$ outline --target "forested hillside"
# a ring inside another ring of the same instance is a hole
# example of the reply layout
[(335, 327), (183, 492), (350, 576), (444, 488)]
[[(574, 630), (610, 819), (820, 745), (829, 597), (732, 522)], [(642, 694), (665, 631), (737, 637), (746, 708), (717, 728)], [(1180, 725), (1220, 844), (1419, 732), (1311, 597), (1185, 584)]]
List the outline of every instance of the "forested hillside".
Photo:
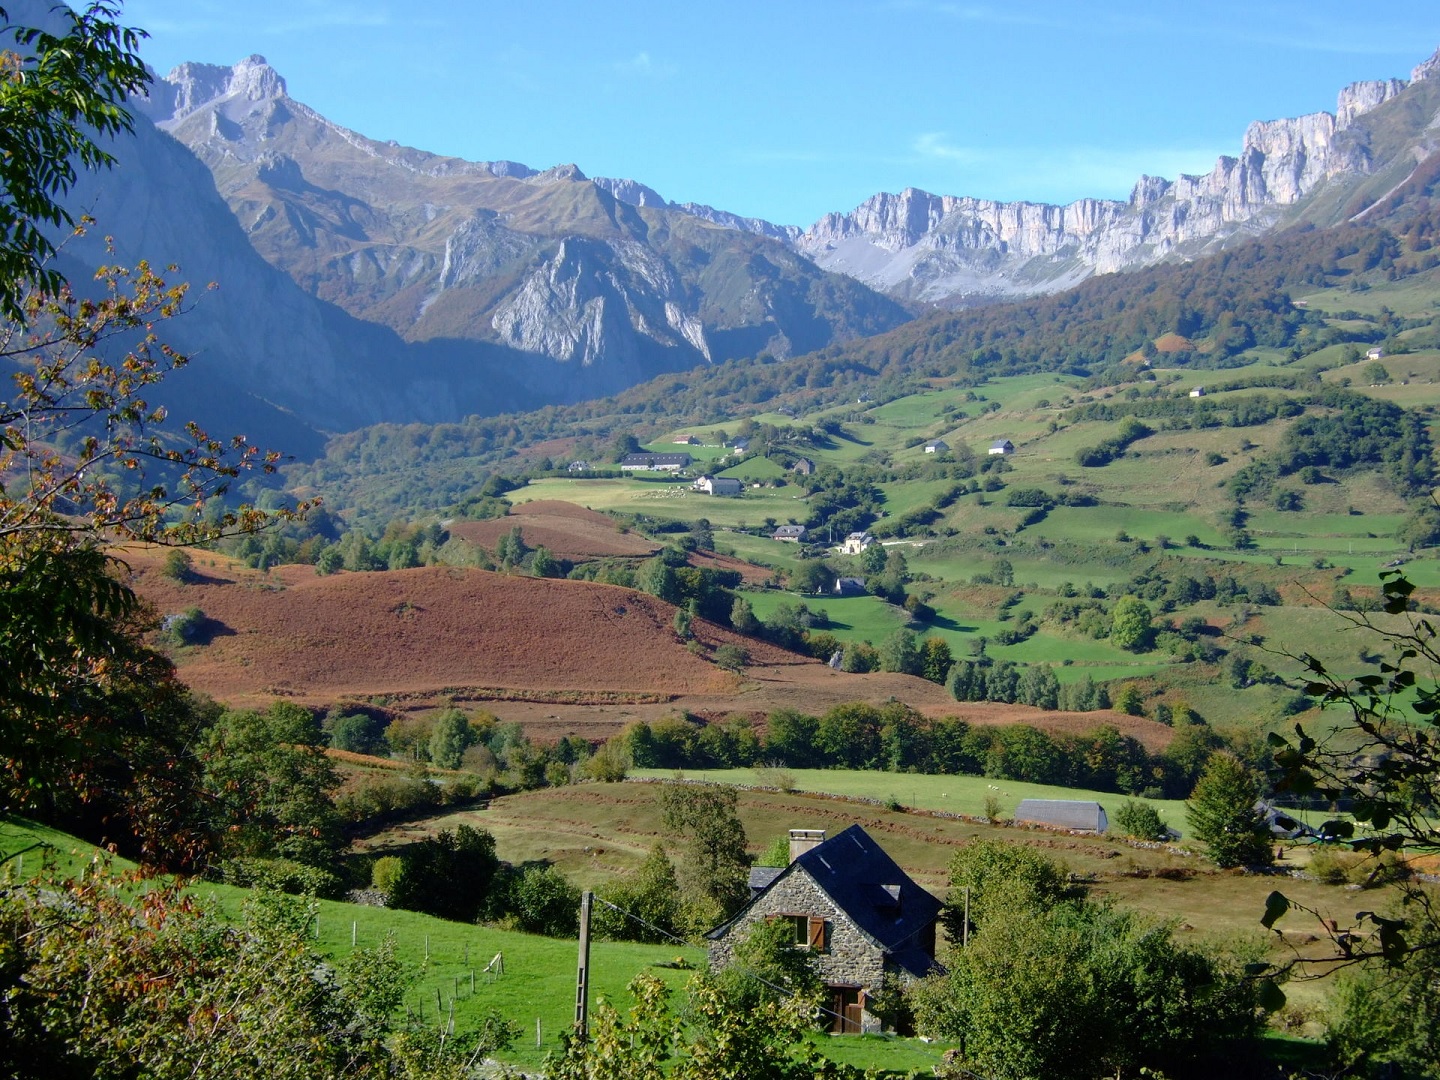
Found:
[[(458, 424), (371, 427), (332, 439), (323, 458), (291, 473), (297, 483), (330, 489), (338, 507), (367, 502), (353, 479), (364, 473), (377, 502), (389, 502), (392, 489), (423, 491), (430, 508), (455, 499), (495, 471), (506, 473), (572, 450), (577, 442), (602, 453), (614, 438), (633, 433), (643, 438), (682, 425), (722, 425), (781, 405), (805, 413), (859, 398), (878, 403), (921, 388), (934, 378), (975, 384), (999, 376), (1044, 372), (1066, 373), (1103, 383), (1133, 379), (1142, 363), (1200, 371), (1243, 366), (1254, 350), (1281, 350), (1294, 361), (1338, 343), (1384, 346), (1403, 332), (1414, 345), (1434, 342), (1440, 331), (1428, 318), (1400, 318), (1387, 308), (1361, 320), (1328, 320), (1294, 300), (1309, 292), (1407, 281), (1429, 288), (1440, 257), (1432, 246), (1440, 215), (1429, 203), (1430, 180), (1420, 177), (1414, 199), (1391, 198), (1383, 224), (1356, 225), (1330, 231), (1303, 227), (1199, 261), (1098, 278), (1052, 298), (928, 315), (886, 334), (789, 360), (763, 355), (654, 380), (613, 398), (521, 415), (470, 419)], [(406, 484), (406, 477), (424, 476), (424, 484)], [(524, 455), (519, 463), (505, 463), (517, 451)]]

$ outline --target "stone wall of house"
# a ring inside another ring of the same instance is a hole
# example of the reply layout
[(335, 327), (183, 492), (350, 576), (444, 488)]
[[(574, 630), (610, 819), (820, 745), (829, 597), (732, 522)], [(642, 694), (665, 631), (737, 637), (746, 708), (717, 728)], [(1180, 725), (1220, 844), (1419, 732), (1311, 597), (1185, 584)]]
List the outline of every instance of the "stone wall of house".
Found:
[(713, 971), (731, 962), (735, 945), (745, 939), (752, 925), (770, 916), (783, 915), (823, 916), (826, 921), (826, 946), (819, 959), (818, 974), (827, 983), (857, 985), (867, 989), (878, 988), (884, 973), (884, 954), (870, 942), (844, 912), (839, 909), (805, 871), (797, 867), (774, 885), (747, 911), (743, 921), (734, 925), (723, 938), (709, 944), (709, 962)]

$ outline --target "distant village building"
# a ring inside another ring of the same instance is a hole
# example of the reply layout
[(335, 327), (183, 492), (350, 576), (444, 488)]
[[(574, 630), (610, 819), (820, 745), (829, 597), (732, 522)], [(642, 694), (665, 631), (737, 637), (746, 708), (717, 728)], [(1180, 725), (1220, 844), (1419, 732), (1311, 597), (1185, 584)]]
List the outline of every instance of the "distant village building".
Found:
[(790, 864), (783, 868), (756, 868), (751, 877), (752, 899), (730, 921), (707, 933), (710, 968), (717, 971), (733, 961), (735, 947), (760, 922), (781, 922), (792, 929), (795, 947), (815, 954), (817, 972), (827, 988), (832, 1033), (880, 1032), (884, 1025), (870, 1006), (887, 975), (904, 986), (941, 968), (934, 958), (940, 901), (914, 882), (860, 826), (853, 825), (829, 840), (821, 830), (790, 830)]
[(1203, 386), (1198, 386), (1189, 391), (1189, 398), (1200, 398), (1205, 396), (1205, 390)]
[(876, 542), (874, 537), (867, 532), (852, 532), (846, 537), (841, 546), (842, 554), (859, 554), (871, 546)]
[(797, 415), (796, 411), (793, 407), (786, 405), (782, 405), (775, 411), (779, 414), (794, 419)]
[(802, 475), (812, 475), (816, 470), (816, 463), (812, 460), (801, 456), (792, 466), (792, 471)]
[(1108, 827), (1107, 815), (1099, 803), (1091, 801), (1065, 800), (1024, 799), (1019, 804), (1014, 814), (1014, 821), (1044, 825), (1052, 828), (1103, 833)]
[(863, 595), (866, 591), (864, 578), (855, 577), (838, 577), (832, 590), (836, 596), (846, 596)]
[(947, 443), (942, 440), (937, 439), (926, 443), (923, 450), (927, 454), (931, 454), (947, 452), (950, 449)]
[(988, 455), (998, 455), (1002, 456), (1012, 454), (1015, 449), (1014, 444), (1008, 439), (999, 439), (992, 443), (988, 450)]
[(687, 453), (664, 454), (640, 452), (625, 455), (619, 465), (622, 471), (671, 471), (676, 472), (689, 468), (692, 461), (691, 455)]
[(1385, 355), (1383, 348), (1377, 347), (1373, 347), (1366, 351), (1365, 358), (1368, 360), (1381, 360)]
[(692, 488), (710, 495), (740, 495), (743, 489), (743, 483), (738, 479), (726, 477), (716, 477), (704, 475), (693, 481)]
[(676, 437), (674, 440), (674, 445), (700, 445), (701, 441), (697, 436), (687, 434)]
[(567, 465), (567, 472), (573, 473), (589, 471), (592, 467), (588, 461), (578, 459), (571, 462)]
[(730, 445), (734, 451), (741, 454), (749, 452), (751, 442), (750, 438), (740, 437), (733, 440)]
[(799, 542), (804, 539), (807, 530), (804, 525), (787, 524), (778, 527), (772, 535), (772, 539), (780, 541)]

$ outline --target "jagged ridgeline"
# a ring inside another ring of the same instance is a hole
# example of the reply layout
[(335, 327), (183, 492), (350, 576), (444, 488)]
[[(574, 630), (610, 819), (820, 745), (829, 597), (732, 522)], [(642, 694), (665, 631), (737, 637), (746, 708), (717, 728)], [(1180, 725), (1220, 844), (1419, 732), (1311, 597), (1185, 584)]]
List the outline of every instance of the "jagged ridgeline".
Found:
[[(1440, 226), (1440, 210), (1430, 202), (1437, 183), (1437, 158), (1420, 167), (1368, 215), (1369, 223), (1326, 229), (1303, 225), (1185, 265), (1167, 265), (1094, 279), (1056, 296), (924, 316), (885, 334), (783, 361), (767, 355), (659, 378), (608, 398), (567, 407), (435, 426), (379, 426), (336, 437), (322, 460), (295, 472), (294, 479), (334, 491), (344, 504), (400, 509), (411, 497), (456, 502), (493, 472), (515, 474), (533, 466), (551, 450), (526, 451), (556, 438), (604, 446), (619, 435), (657, 433), (684, 425), (722, 424), (784, 405), (803, 413), (867, 397), (872, 405), (926, 388), (935, 379), (978, 386), (988, 379), (1035, 372), (1068, 373), (1100, 383), (1139, 380), (1150, 363), (1165, 368), (1230, 369), (1253, 363), (1257, 350), (1297, 366), (1291, 373), (1268, 369), (1271, 379), (1314, 381), (1305, 358), (1347, 341), (1362, 351), (1393, 333), (1407, 330), (1413, 347), (1432, 345), (1436, 330), (1385, 314), (1369, 320), (1332, 320), (1296, 302), (1296, 296), (1334, 287), (1365, 288), (1398, 280), (1440, 293), (1440, 252), (1431, 246)], [(1215, 407), (1203, 401), (1187, 403), (1202, 416)]]
[[(752, 376), (742, 368), (715, 383), (688, 372), (730, 359), (820, 356), (822, 364), (884, 364), (880, 351), (836, 354), (831, 349), (898, 326), (913, 312), (896, 301), (953, 306), (1062, 289), (1098, 273), (1193, 258), (1297, 222), (1327, 227), (1367, 214), (1437, 149), (1433, 120), (1440, 98), (1435, 57), (1402, 79), (1356, 83), (1340, 92), (1335, 112), (1252, 124), (1239, 152), (1200, 177), (1140, 178), (1129, 201), (1086, 199), (1064, 207), (979, 200), (914, 191), (877, 195), (849, 213), (828, 215), (806, 230), (667, 199), (635, 180), (588, 178), (573, 164), (539, 170), (511, 161), (465, 161), (373, 139), (341, 127), (289, 96), (283, 78), (258, 56), (229, 67), (186, 63), (156, 83), (119, 168), (102, 189), (77, 190), (78, 205), (96, 212), (122, 259), (178, 263), (189, 280), (222, 285), (178, 331), (176, 344), (207, 359), (167, 393), (173, 412), (232, 428), (236, 410), (248, 431), (309, 458), (321, 432), (344, 432), (373, 423), (445, 423), (616, 394), (663, 373), (684, 373), (687, 408), (704, 394), (757, 402), (768, 387), (729, 389)], [(1223, 347), (1282, 335), (1261, 312), (1275, 286), (1271, 282), (1234, 313), (1234, 331), (1212, 311), (1227, 298), (1198, 294), (1150, 320), (1183, 338), (1205, 337)], [(1010, 340), (967, 340), (964, 325), (929, 321), (913, 334), (878, 342), (954, 368), (954, 350), (993, 347), (1004, 363), (1060, 361), (1025, 344), (1030, 361), (1005, 356)], [(833, 375), (811, 363), (793, 368), (771, 392), (830, 385)], [(1105, 362), (1107, 351), (1080, 336), (1067, 359), (1083, 368)], [(1111, 335), (1113, 346), (1138, 337), (1139, 322)], [(1052, 342), (1053, 311), (1037, 308)], [(1065, 303), (1087, 306), (1092, 295), (1083, 292)], [(92, 263), (107, 256), (76, 247)]]
[[(203, 161), (257, 251), (309, 293), (355, 316), (395, 331), (418, 352), (463, 367), (478, 350), (508, 357), (507, 379), (535, 404), (612, 393), (656, 374), (763, 352), (789, 356), (892, 327), (909, 318), (904, 308), (852, 278), (826, 272), (772, 236), (718, 225), (669, 205), (633, 182), (588, 179), (574, 164), (538, 171), (510, 160), (471, 162), (368, 138), (340, 127), (288, 95), (285, 80), (260, 57), (253, 55), (232, 67), (185, 63), (157, 82), (144, 108), (148, 116)], [(495, 412), (508, 405), (471, 387), (454, 414)]]

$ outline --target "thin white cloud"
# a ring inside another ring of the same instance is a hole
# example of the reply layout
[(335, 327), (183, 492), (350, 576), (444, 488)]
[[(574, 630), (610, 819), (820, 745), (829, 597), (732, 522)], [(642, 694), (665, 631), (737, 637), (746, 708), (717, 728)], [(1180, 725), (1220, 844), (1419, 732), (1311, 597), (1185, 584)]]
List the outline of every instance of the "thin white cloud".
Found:
[(923, 160), (937, 160), (973, 166), (992, 162), (996, 160), (994, 151), (983, 148), (966, 146), (956, 146), (950, 142), (945, 134), (940, 132), (920, 133), (912, 142), (912, 149), (916, 157)]
[(639, 78), (655, 78), (660, 79), (672, 77), (677, 71), (676, 65), (662, 61), (658, 61), (647, 51), (641, 51), (630, 58), (612, 65), (614, 71), (622, 75)]

